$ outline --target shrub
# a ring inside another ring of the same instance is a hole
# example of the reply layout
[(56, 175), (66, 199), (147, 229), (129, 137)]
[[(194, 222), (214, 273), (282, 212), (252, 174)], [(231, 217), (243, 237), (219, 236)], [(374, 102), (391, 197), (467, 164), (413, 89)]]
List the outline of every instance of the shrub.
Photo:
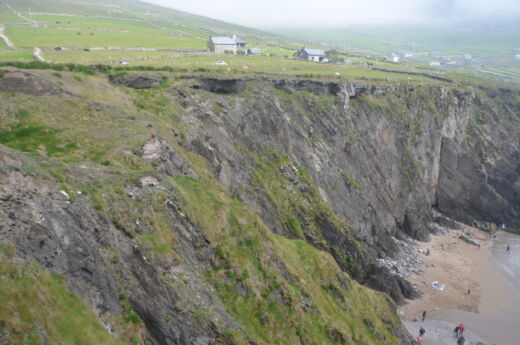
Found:
[(303, 231), (300, 224), (298, 220), (294, 218), (288, 218), (286, 222), (286, 225), (293, 235), (299, 238), (303, 239), (304, 237)]

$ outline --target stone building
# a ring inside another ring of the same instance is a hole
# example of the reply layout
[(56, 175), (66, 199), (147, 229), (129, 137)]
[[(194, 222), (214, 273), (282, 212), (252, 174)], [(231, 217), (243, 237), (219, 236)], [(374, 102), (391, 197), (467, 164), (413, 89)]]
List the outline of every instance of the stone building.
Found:
[(246, 42), (239, 37), (235, 35), (231, 36), (233, 37), (226, 36), (210, 37), (208, 43), (208, 51), (219, 54), (223, 54), (227, 51), (231, 51), (236, 55), (238, 51), (244, 51), (246, 46)]

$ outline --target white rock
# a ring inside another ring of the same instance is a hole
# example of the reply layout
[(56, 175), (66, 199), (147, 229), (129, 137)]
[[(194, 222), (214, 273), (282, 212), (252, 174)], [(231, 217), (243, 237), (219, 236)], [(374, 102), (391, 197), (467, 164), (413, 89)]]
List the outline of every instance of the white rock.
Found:
[(60, 193), (68, 199), (70, 199), (70, 197), (68, 193), (63, 190), (60, 190)]

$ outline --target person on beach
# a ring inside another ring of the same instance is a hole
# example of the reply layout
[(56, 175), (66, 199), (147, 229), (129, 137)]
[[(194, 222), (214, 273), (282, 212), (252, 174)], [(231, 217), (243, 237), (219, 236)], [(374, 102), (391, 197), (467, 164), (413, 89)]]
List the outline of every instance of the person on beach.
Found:
[(471, 291), (468, 287), (467, 294), (468, 295), (472, 294), (471, 293)]
[(508, 254), (510, 251), (510, 246), (508, 243), (506, 251)]
[(425, 330), (421, 325), (421, 327), (419, 331), (419, 337), (422, 338), (423, 338), (426, 331)]
[(464, 325), (461, 323), (459, 326), (458, 336), (461, 337), (463, 336), (463, 333), (465, 329)]
[(424, 323), (426, 315), (426, 311), (423, 311), (422, 316), (422, 320)]
[(479, 243), (477, 246), (477, 249), (480, 249), (481, 247), (481, 245)]
[(465, 338), (462, 336), (460, 336), (457, 341), (457, 345), (464, 345), (465, 343)]
[(456, 326), (454, 329), (454, 337), (457, 338), (459, 334), (459, 326)]

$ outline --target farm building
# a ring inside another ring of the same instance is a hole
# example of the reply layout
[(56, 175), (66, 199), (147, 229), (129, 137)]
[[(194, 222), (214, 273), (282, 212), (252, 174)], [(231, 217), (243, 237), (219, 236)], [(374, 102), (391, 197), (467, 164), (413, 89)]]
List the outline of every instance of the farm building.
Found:
[(246, 42), (239, 37), (235, 35), (231, 36), (233, 37), (226, 36), (210, 37), (208, 43), (208, 50), (215, 53), (219, 54), (223, 54), (227, 51), (233, 52), (235, 55), (239, 51), (245, 50)]
[(313, 49), (301, 48), (292, 56), (295, 57), (295, 58), (305, 60), (317, 62), (323, 62), (327, 61), (324, 51), (319, 49)]
[(247, 55), (262, 55), (262, 51), (258, 48), (251, 48), (247, 50)]

